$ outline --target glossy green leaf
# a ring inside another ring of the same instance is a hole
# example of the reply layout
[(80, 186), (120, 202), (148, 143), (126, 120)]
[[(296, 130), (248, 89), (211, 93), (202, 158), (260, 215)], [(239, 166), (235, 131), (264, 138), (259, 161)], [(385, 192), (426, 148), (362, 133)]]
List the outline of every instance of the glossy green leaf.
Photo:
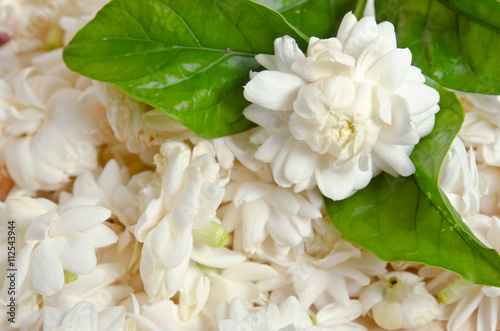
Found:
[(487, 248), (474, 236), (451, 205), (437, 183), (441, 163), (460, 127), (463, 120), (463, 110), (460, 103), (454, 94), (439, 87), (441, 97), (440, 104), (441, 110), (436, 116), (436, 124), (432, 133), (421, 140), (414, 150), (411, 157), (417, 169), (416, 175), (409, 177), (393, 177), (387, 174), (382, 174), (373, 179), (367, 187), (347, 199), (340, 201), (325, 200), (328, 213), (333, 223), (349, 240), (370, 251), (382, 259), (388, 261), (403, 261), (418, 262), (447, 269), (458, 273), (465, 279), (473, 283), (500, 287), (500, 256), (495, 250)]
[[(391, 0), (376, 0), (376, 13), (378, 22), (388, 20), (395, 24), (399, 47), (409, 47), (413, 55), (413, 64), (421, 68), (425, 74), (442, 85), (451, 88), (471, 92), (490, 94), (500, 94), (500, 57), (495, 55), (500, 53), (500, 8), (496, 0), (463, 1), (459, 0), (429, 0), (415, 1), (407, 0), (395, 2)], [(486, 17), (489, 10), (490, 16)]]
[(256, 1), (281, 13), (287, 20), (291, 24), (308, 36), (314, 36), (323, 39), (336, 36), (338, 28), (343, 18), (346, 13), (355, 9), (356, 1), (350, 0), (258, 0)]
[(80, 30), (65, 49), (63, 55), (66, 65), (71, 69), (87, 77), (113, 84), (128, 94), (163, 111), (178, 120), (198, 135), (210, 138), (238, 133), (255, 125), (243, 117), (242, 112), (248, 103), (243, 96), (243, 87), (249, 79), (249, 71), (260, 68), (253, 56), (260, 53), (274, 54), (273, 40), (284, 35), (291, 35), (304, 50), (307, 46), (306, 38), (286, 22), (280, 14), (259, 4), (246, 0), (113, 0), (97, 13), (96, 17)]

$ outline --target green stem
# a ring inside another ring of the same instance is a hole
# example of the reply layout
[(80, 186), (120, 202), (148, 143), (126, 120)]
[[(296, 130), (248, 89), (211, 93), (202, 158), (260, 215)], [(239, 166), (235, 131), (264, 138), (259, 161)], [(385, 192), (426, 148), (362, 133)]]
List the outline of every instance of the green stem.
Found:
[(363, 19), (363, 14), (367, 1), (368, 0), (357, 0), (356, 6), (353, 12), (353, 13), (359, 21), (362, 17)]

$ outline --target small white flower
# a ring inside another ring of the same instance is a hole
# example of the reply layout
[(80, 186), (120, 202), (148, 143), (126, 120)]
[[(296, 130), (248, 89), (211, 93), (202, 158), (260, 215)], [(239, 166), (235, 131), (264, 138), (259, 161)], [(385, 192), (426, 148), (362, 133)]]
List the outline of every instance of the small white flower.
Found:
[(341, 304), (330, 303), (321, 308), (314, 317), (316, 321), (315, 325), (322, 329), (324, 331), (342, 331), (346, 330), (353, 331), (366, 331), (366, 328), (353, 322), (359, 317), (361, 316), (363, 311), (361, 303), (357, 300), (351, 300), (347, 306), (339, 305)]
[(151, 184), (143, 189), (145, 196), (149, 201), (134, 230), (135, 236), (139, 242), (144, 242), (140, 269), (146, 292), (153, 298), (158, 297), (164, 299), (170, 298), (182, 285), (190, 259), (193, 242), (192, 229), (200, 229), (215, 219), (216, 211), (223, 197), (224, 189), (219, 186), (219, 172), (220, 168), (213, 156), (206, 154), (199, 154), (195, 149), (192, 154), (187, 145), (179, 142), (169, 142), (162, 145), (160, 152), (155, 158), (157, 176), (153, 177)]
[(127, 319), (135, 322), (135, 328), (131, 330), (144, 331), (154, 331), (167, 330), (180, 331), (184, 330), (188, 331), (206, 331), (208, 326), (211, 321), (206, 319), (200, 314), (192, 317), (188, 320), (182, 320), (179, 311), (179, 306), (170, 300), (163, 300), (158, 302), (150, 303), (146, 293), (139, 293), (137, 294), (132, 294), (130, 298), (124, 303), (127, 310)]
[(222, 222), (228, 232), (234, 232), (234, 240), (233, 249), (262, 256), (266, 256), (265, 240), (270, 241), (276, 251), (284, 255), (293, 247), (302, 243), (307, 238), (313, 238), (312, 219), (322, 219), (322, 213), (303, 196), (294, 192), (290, 189), (280, 187), (274, 184), (261, 181), (254, 173), (249, 172), (243, 173), (239, 172), (240, 178), (232, 177), (232, 181), (226, 186), (226, 194), (224, 199), (231, 203), (225, 207)]
[(479, 178), (474, 151), (471, 147), (468, 152), (460, 138), (456, 137), (453, 141), (443, 161), (439, 174), (439, 185), (446, 194), (452, 204), (462, 217), (470, 218), (479, 212), (480, 197), (479, 190)]
[(77, 279), (66, 284), (59, 293), (51, 296), (43, 296), (43, 305), (65, 310), (69, 307), (73, 307), (81, 301), (85, 301), (94, 304), (98, 312), (99, 312), (116, 305), (127, 297), (133, 291), (132, 287), (115, 283), (125, 275), (125, 267), (118, 261), (113, 263), (106, 263), (98, 264), (91, 273), (84, 275), (80, 275)]
[(98, 175), (94, 175), (90, 172), (86, 172), (76, 178), (73, 187), (73, 197), (86, 196), (90, 196), (98, 198), (98, 205), (110, 209), (117, 218), (120, 223), (127, 226), (135, 224), (140, 215), (139, 206), (139, 202), (137, 198), (138, 192), (140, 188), (136, 181), (145, 174), (141, 173), (131, 179), (129, 175), (129, 170), (125, 167), (120, 167), (116, 161), (113, 159), (109, 161)]
[[(452, 272), (447, 270), (425, 266), (420, 270), (419, 274), (429, 279), (427, 285), (430, 292), (439, 296), (443, 312), (441, 319), (448, 320), (447, 325), (447, 330), (452, 331), (464, 330), (464, 324), (477, 312), (476, 326), (474, 330), (481, 331), (497, 330), (499, 325), (498, 320), (498, 316), (500, 316), (500, 289), (493, 287), (475, 285), (467, 282)], [(500, 234), (497, 229), (497, 241)]]
[(322, 40), (311, 37), (306, 57), (292, 38), (286, 36), (275, 40), (275, 56), (259, 55), (255, 58), (268, 70), (253, 74), (244, 91), (245, 98), (254, 104), (243, 111), (246, 117), (266, 129), (259, 134), (263, 143), (256, 153), (256, 159), (271, 163), (275, 180), (280, 186), (289, 187), (293, 185), (297, 192), (317, 185), (324, 196), (337, 200), (345, 198), (367, 185), (373, 176), (382, 170), (393, 175), (410, 176), (416, 169), (408, 156), (421, 137), (430, 133), (434, 125), (434, 115), (438, 110), (439, 93), (424, 83), (425, 79), (418, 68), (411, 66), (411, 54), (409, 50), (397, 48), (393, 24), (386, 22), (376, 24), (374, 17), (365, 17), (358, 22), (352, 13), (348, 13), (343, 19), (336, 38)]
[(129, 152), (138, 154), (145, 162), (150, 163), (149, 156), (158, 152), (158, 146), (169, 140), (183, 141), (194, 134), (177, 121), (158, 110), (152, 108), (148, 105), (137, 100), (127, 95), (114, 86), (99, 82), (95, 82), (96, 91), (102, 104), (106, 106), (106, 112), (110, 127), (117, 139), (125, 144)]
[(260, 291), (255, 282), (278, 277), (278, 272), (268, 265), (250, 261), (242, 254), (228, 249), (224, 247), (214, 248), (205, 245), (195, 244), (192, 255), (192, 259), (182, 287), (179, 292), (179, 300), (180, 312), (183, 319), (189, 319), (200, 312), (210, 318), (214, 318), (216, 307), (222, 302), (230, 302), (233, 298), (238, 297), (246, 304), (256, 303), (266, 295)]
[[(117, 238), (116, 234), (102, 223), (111, 216), (111, 212), (107, 209), (95, 206), (95, 198), (81, 197), (67, 202), (63, 207), (47, 209), (39, 201), (29, 198), (24, 198), (23, 203), (27, 205), (31, 222), (26, 231), (25, 238), (26, 246), (20, 251), (18, 263), (24, 266), (18, 276), (19, 285), (28, 280), (33, 290), (41, 295), (51, 295), (60, 291), (65, 283), (65, 271), (77, 275), (90, 273), (96, 266), (95, 248), (104, 247), (116, 242)], [(9, 219), (14, 219), (15, 215), (24, 214), (11, 211), (8, 215)], [(7, 206), (16, 200), (15, 196), (7, 201)], [(18, 204), (19, 209), (23, 204)]]
[[(0, 79), (0, 119), (2, 139), (0, 141), (0, 161), (5, 164), (11, 177), (20, 188), (30, 191), (58, 189), (68, 182), (70, 177), (94, 169), (97, 165), (97, 154), (94, 143), (88, 134), (97, 126), (101, 117), (101, 109), (88, 105), (83, 105), (80, 101), (81, 91), (73, 87), (70, 82), (58, 76), (38, 73), (31, 68), (26, 68), (19, 73), (11, 84)], [(61, 54), (58, 61), (62, 62)]]
[(315, 228), (315, 234), (314, 239), (307, 242), (302, 250), (296, 249), (285, 257), (273, 256), (269, 259), (276, 262), (271, 265), (278, 271), (280, 276), (272, 280), (260, 282), (259, 287), (262, 291), (267, 290), (272, 291), (271, 300), (280, 302), (284, 296), (292, 294), (297, 296), (303, 308), (310, 308), (313, 304), (321, 307), (324, 302), (332, 302), (347, 307), (350, 301), (350, 297), (357, 297), (361, 288), (369, 284), (372, 276), (380, 275), (386, 272), (385, 267), (387, 263), (377, 258), (372, 254), (355, 246), (343, 238), (339, 231), (335, 229), (329, 220), (314, 222)]
[(381, 280), (370, 285), (361, 293), (360, 300), (363, 305), (365, 313), (371, 310), (375, 322), (381, 327), (388, 330), (394, 330), (402, 328), (416, 328), (422, 326), (435, 319), (440, 311), (437, 301), (425, 288), (425, 284), (420, 277), (412, 273), (406, 272), (391, 272), (381, 277)]
[(48, 306), (42, 308), (41, 313), (43, 324), (43, 330), (52, 331), (63, 330), (86, 331), (120, 331), (125, 321), (125, 307), (111, 307), (99, 313), (96, 306), (90, 302), (82, 301), (74, 306), (67, 312), (64, 310)]
[(233, 299), (230, 305), (226, 303), (221, 304), (218, 308), (218, 325), (220, 331), (231, 331), (238, 330), (257, 331), (261, 330), (276, 331), (319, 331), (322, 329), (314, 326), (306, 310), (302, 309), (298, 301), (295, 297), (291, 296), (278, 305), (274, 304), (259, 308), (256, 312), (250, 313), (245, 307), (241, 299), (237, 298)]
[(461, 98), (462, 103), (466, 112), (464, 122), (460, 130), (459, 135), (465, 144), (473, 146), (477, 151), (478, 159), (489, 165), (500, 167), (500, 96), (496, 96), (468, 93), (457, 93)]

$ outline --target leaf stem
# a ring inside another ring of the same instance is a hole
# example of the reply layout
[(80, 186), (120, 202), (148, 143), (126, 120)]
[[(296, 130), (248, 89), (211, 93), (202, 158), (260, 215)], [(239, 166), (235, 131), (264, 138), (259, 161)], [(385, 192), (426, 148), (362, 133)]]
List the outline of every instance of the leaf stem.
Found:
[(356, 6), (353, 12), (353, 13), (359, 21), (363, 16), (363, 14), (367, 1), (368, 0), (357, 0)]

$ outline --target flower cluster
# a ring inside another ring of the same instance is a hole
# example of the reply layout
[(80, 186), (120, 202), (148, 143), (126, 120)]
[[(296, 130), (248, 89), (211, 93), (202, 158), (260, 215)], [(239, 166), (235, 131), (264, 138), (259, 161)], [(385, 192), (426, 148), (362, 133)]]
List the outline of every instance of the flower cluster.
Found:
[[(448, 328), (455, 331), (478, 308), (477, 330), (496, 329), (500, 305), (498, 289), (468, 284), (452, 273), (416, 264), (389, 264), (345, 239), (327, 217), (322, 195), (339, 201), (362, 189), (381, 171), (397, 176), (409, 176), (416, 170), (409, 157), (415, 145), (433, 129), (439, 94), (425, 83), (421, 70), (411, 65), (411, 51), (397, 48), (394, 26), (387, 22), (377, 24), (372, 15), (358, 21), (350, 12), (344, 18), (335, 39), (311, 38), (305, 55), (288, 35), (274, 40), (275, 54), (255, 57), (267, 70), (252, 73), (243, 95), (252, 103), (243, 114), (260, 126), (245, 133), (217, 139), (202, 139), (164, 113), (121, 92), (118, 88), (71, 73), (62, 60), (62, 48), (108, 0), (26, 1), (0, 3), (7, 15), (0, 15), (0, 272), (0, 330), (112, 330), (302, 330), (313, 331), (364, 330), (370, 319), (385, 329), (417, 328), (439, 318), (449, 320)], [(441, 187), (469, 227), (485, 245), (500, 251), (500, 142), (499, 98), (460, 94), (467, 111), (465, 123), (443, 163), (439, 179)], [(7, 255), (9, 225), (15, 223), (15, 323), (5, 318), (12, 310), (12, 286), (7, 274), (11, 260)], [(47, 15), (44, 26), (36, 24), (41, 12)]]

